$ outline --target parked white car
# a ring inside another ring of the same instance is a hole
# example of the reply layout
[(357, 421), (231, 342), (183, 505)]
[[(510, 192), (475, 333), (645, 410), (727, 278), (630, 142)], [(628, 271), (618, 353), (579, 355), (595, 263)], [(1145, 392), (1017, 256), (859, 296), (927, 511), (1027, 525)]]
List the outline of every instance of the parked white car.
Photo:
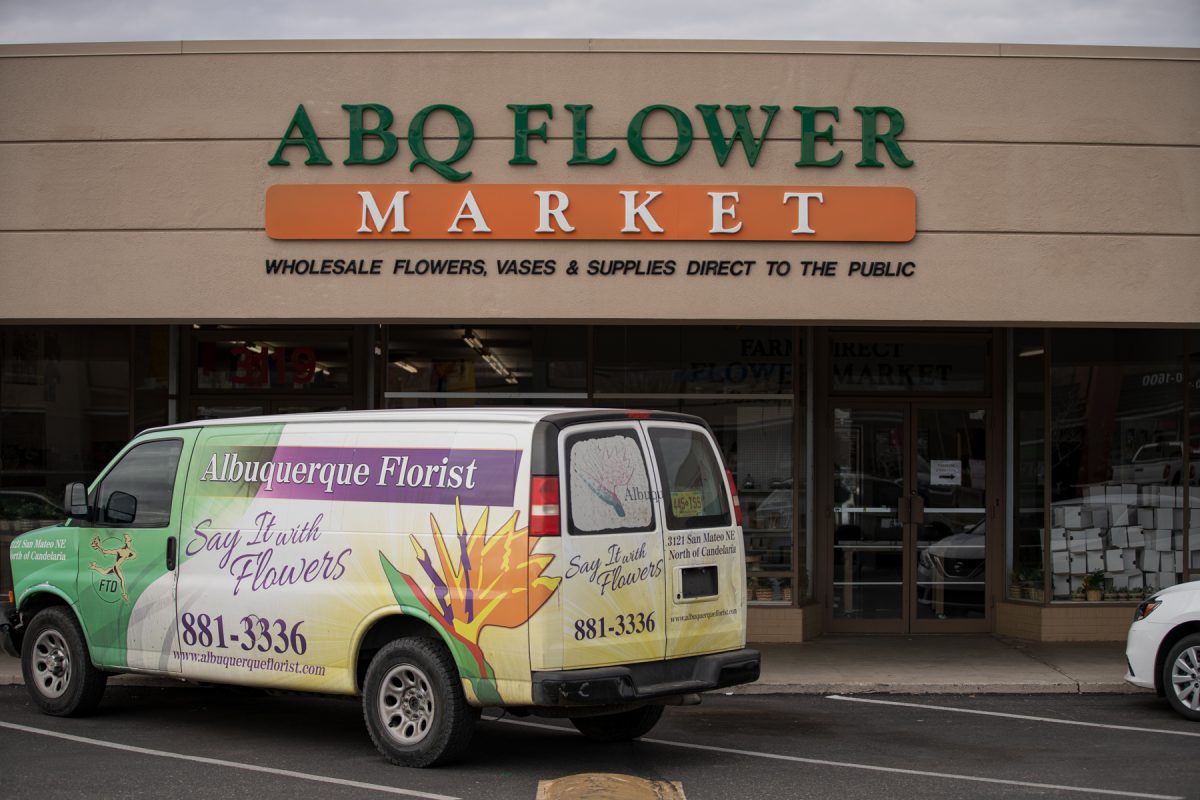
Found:
[(1126, 655), (1128, 668), (1125, 680), (1135, 686), (1154, 689), (1166, 697), (1173, 708), (1187, 719), (1200, 722), (1200, 581), (1192, 581), (1162, 590), (1139, 605), (1128, 634)]

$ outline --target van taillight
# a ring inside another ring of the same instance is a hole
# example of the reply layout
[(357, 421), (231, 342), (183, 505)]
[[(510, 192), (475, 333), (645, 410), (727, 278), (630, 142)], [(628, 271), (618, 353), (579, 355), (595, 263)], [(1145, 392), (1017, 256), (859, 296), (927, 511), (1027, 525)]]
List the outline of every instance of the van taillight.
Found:
[(731, 493), (734, 511), (735, 521), (738, 526), (743, 525), (743, 515), (734, 476), (731, 470), (726, 469), (727, 482)]
[(559, 479), (554, 476), (533, 476), (531, 484), (529, 536), (561, 536), (559, 496)]

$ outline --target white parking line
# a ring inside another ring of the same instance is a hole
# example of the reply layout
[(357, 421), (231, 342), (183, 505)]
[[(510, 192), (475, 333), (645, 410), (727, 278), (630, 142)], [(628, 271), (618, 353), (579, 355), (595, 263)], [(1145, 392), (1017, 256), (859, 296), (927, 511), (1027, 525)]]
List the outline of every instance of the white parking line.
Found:
[(391, 794), (435, 800), (461, 800), (455, 797), (331, 777), (219, 759), (196, 756), (115, 743), (0, 721), (0, 727), (101, 747), (153, 756), (169, 758), (305, 780), (350, 787)]
[[(1182, 796), (1153, 794), (1075, 786), (1040, 783), (891, 767), (810, 758), (704, 745), (643, 737), (640, 741), (674, 747), (822, 766), (838, 767), (878, 772), (955, 780), (971, 782), (1084, 793), (1096, 795), (1137, 798), (1145, 798), (1149, 800), (1186, 800)], [(503, 718), (495, 721), (516, 725), (552, 730), (561, 733), (573, 733), (574, 731), (561, 726)]]
[(854, 702), (906, 707), (999, 717), (1041, 722), (1137, 732), (1189, 737), (1200, 737), (1200, 732), (1182, 731), (1070, 720), (973, 709), (967, 709), (937, 705), (923, 704), (839, 695), (829, 695), (826, 699)]

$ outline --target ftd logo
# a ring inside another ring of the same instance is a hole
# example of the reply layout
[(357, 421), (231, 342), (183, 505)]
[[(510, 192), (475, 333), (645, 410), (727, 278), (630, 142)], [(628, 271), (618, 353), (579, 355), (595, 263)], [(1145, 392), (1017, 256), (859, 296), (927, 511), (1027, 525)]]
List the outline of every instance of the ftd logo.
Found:
[(125, 532), (123, 542), (113, 537), (108, 537), (102, 542), (98, 535), (92, 538), (91, 547), (102, 555), (116, 557), (110, 566), (100, 567), (95, 560), (91, 561), (89, 567), (93, 573), (93, 587), (100, 597), (110, 603), (116, 603), (121, 599), (128, 600), (125, 578), (121, 570), (123, 563), (137, 558), (136, 552), (132, 548), (131, 535)]

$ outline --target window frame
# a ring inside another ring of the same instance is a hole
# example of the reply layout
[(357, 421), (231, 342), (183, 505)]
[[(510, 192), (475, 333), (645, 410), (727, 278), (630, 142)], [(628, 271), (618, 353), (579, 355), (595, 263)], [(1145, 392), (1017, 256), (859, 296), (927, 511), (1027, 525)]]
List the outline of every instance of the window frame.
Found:
[[(724, 463), (714, 440), (708, 431), (692, 425), (656, 421), (643, 425), (656, 472), (666, 531), (681, 531), (728, 527), (734, 525), (732, 505)], [(715, 461), (718, 494), (722, 508), (720, 514), (703, 516), (679, 518), (675, 516), (668, 499), (671, 489), (665, 473), (665, 463), (660, 458), (654, 435), (655, 429), (670, 431), (682, 431), (694, 437), (698, 436), (707, 443), (709, 456)]]
[[(118, 456), (96, 482), (92, 491), (89, 495), (89, 504), (91, 508), (91, 523), (93, 527), (112, 529), (139, 529), (150, 530), (171, 528), (173, 524), (173, 512), (175, 501), (175, 492), (180, 464), (187, 442), (185, 438), (176, 435), (133, 442), (124, 450)], [(177, 442), (179, 447), (173, 470), (170, 471), (170, 491), (167, 497), (167, 518), (164, 524), (140, 524), (136, 522), (126, 524), (106, 521), (101, 519), (103, 510), (100, 504), (105, 484), (129, 455), (139, 448), (167, 442)]]
[[(662, 492), (657, 484), (645, 432), (640, 425), (626, 423), (606, 424), (575, 426), (565, 429), (560, 438), (560, 462), (564, 467), (561, 474), (562, 492), (566, 500), (566, 531), (571, 536), (590, 537), (600, 535), (646, 534), (659, 531), (658, 506)], [(651, 514), (649, 524), (639, 527), (601, 529), (592, 531), (581, 529), (576, 525), (573, 512), (574, 500), (571, 486), (570, 463), (571, 449), (579, 440), (599, 438), (614, 435), (625, 435), (637, 443), (650, 495), (649, 502)]]

